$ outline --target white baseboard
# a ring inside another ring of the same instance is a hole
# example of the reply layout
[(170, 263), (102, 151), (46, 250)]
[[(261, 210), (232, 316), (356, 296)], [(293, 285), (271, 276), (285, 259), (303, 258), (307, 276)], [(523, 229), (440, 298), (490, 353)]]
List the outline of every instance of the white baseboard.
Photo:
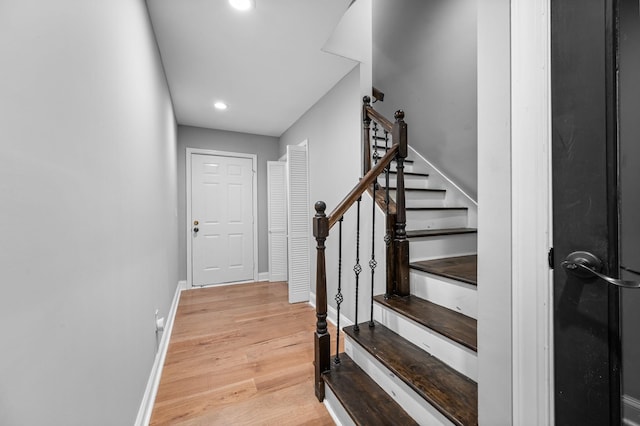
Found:
[(181, 292), (187, 288), (187, 281), (179, 281), (177, 285), (172, 303), (166, 319), (165, 328), (155, 358), (139, 410), (135, 422), (135, 426), (146, 426), (149, 424), (165, 360), (168, 347)]
[(623, 411), (623, 425), (628, 426), (640, 426), (640, 400), (639, 400), (628, 395), (623, 395), (622, 399)]
[(269, 272), (262, 272), (258, 274), (258, 281), (262, 282), (263, 281), (269, 281)]
[(250, 284), (254, 284), (259, 281), (253, 280), (248, 280), (246, 281), (242, 281), (230, 282), (211, 284), (203, 285), (199, 285), (188, 287), (185, 288), (189, 290), (194, 289), (202, 289), (216, 287), (221, 287), (239, 285)]

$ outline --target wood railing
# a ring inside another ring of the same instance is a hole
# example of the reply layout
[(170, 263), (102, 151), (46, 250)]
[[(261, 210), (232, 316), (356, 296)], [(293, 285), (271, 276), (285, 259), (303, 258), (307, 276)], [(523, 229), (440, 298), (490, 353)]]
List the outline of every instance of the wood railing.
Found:
[[(371, 270), (371, 310), (369, 326), (374, 326), (373, 317), (373, 298), (374, 276), (376, 265), (374, 245), (375, 239), (375, 213), (379, 178), (384, 172), (386, 181), (384, 203), (387, 218), (385, 235), (387, 271), (386, 276), (386, 295), (409, 296), (409, 247), (406, 235), (406, 217), (404, 183), (404, 161), (408, 154), (407, 133), (407, 126), (404, 120), (404, 112), (400, 110), (395, 113), (395, 123), (388, 120), (371, 107), (370, 98), (365, 96), (362, 110), (363, 126), (363, 176), (358, 183), (330, 213), (326, 216), (326, 204), (319, 200), (315, 205), (316, 214), (313, 220), (313, 231), (317, 244), (316, 299), (316, 329), (314, 337), (315, 393), (320, 402), (324, 399), (324, 381), (321, 374), (331, 370), (330, 339), (327, 323), (327, 280), (325, 250), (325, 243), (335, 223), (340, 223), (339, 241), (338, 292), (336, 296), (337, 308), (337, 345), (335, 363), (339, 365), (340, 306), (343, 300), (341, 281), (342, 255), (342, 223), (344, 215), (353, 205), (357, 204), (357, 213), (355, 281), (355, 323), (354, 330), (358, 331), (358, 290), (359, 276), (362, 270), (360, 263), (360, 200), (365, 191), (372, 191), (373, 211), (372, 251), (369, 266)], [(372, 168), (371, 139), (372, 141), (371, 126), (374, 122), (374, 144), (378, 143), (378, 124), (386, 134), (384, 140), (388, 143), (387, 133), (391, 133), (393, 144), (384, 146), (386, 153), (380, 158), (374, 156), (375, 163)], [(396, 198), (394, 211), (390, 210), (389, 183), (390, 165), (396, 161)]]

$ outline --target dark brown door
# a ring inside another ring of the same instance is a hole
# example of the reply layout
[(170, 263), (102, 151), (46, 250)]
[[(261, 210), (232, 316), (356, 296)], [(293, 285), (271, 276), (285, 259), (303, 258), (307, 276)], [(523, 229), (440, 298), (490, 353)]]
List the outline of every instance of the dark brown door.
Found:
[[(640, 225), (638, 221), (640, 184), (640, 113), (637, 107), (640, 72), (638, 66), (638, 0), (552, 0), (552, 82), (553, 146), (554, 318), (555, 413), (557, 425), (617, 425), (621, 423), (622, 345), (622, 323), (620, 296), (629, 292), (640, 297), (640, 289), (622, 290), (619, 285), (632, 285), (640, 276), (629, 271), (640, 271)], [(624, 338), (630, 341), (638, 340), (628, 327)], [(616, 281), (622, 270), (627, 283)], [(599, 273), (606, 278), (599, 277), (590, 269)]]

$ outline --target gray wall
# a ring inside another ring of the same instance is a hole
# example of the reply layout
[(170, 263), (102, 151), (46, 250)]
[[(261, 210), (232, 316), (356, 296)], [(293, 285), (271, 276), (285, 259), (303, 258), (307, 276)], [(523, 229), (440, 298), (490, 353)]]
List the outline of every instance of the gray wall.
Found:
[(286, 154), (286, 145), (296, 145), (308, 139), (310, 192), (312, 203), (323, 199), (329, 208), (335, 207), (338, 203), (358, 181), (360, 175), (361, 119), (360, 113), (361, 102), (359, 87), (359, 69), (357, 66), (339, 82), (286, 131), (280, 136), (279, 151), (281, 155)]
[(477, 0), (406, 0), (399, 2), (392, 0), (375, 0), (373, 6), (373, 85), (385, 93), (385, 101), (374, 106), (391, 119), (395, 110), (404, 109), (409, 130), (409, 144), (461, 187), (468, 195), (477, 200), (477, 45), (476, 22)]
[[(361, 120), (360, 72), (358, 66), (339, 82), (280, 137), (280, 152), (285, 153), (287, 145), (296, 145), (308, 139), (310, 200), (309, 211), (309, 222), (315, 213), (313, 206), (315, 202), (321, 200), (327, 204), (327, 215), (357, 183), (360, 175)], [(337, 286), (337, 225), (327, 240), (327, 283), (330, 305), (335, 306), (334, 298)], [(315, 293), (316, 262), (316, 240), (311, 236), (310, 252), (311, 268), (310, 292)], [(345, 217), (343, 241), (355, 241), (355, 221)], [(353, 274), (345, 274), (342, 276), (344, 289), (353, 288)], [(345, 295), (344, 314), (351, 318), (352, 303)], [(354, 245), (348, 245), (343, 254), (344, 259), (356, 259), (350, 251)]]
[(129, 425), (134, 423), (156, 353), (155, 308), (166, 317), (177, 284), (176, 173), (176, 128), (170, 98), (144, 1), (89, 2), (78, 0), (5, 0), (0, 3), (0, 188), (0, 273), (3, 292), (0, 302), (1, 349), (0, 354), (0, 425)]
[(181, 280), (187, 279), (186, 221), (186, 148), (196, 148), (241, 153), (257, 154), (258, 214), (258, 272), (268, 272), (269, 268), (268, 256), (267, 175), (266, 161), (278, 160), (278, 138), (272, 137), (201, 128), (181, 125), (178, 129), (178, 147), (177, 151), (178, 165), (178, 198), (179, 202), (178, 211), (179, 259), (179, 275)]

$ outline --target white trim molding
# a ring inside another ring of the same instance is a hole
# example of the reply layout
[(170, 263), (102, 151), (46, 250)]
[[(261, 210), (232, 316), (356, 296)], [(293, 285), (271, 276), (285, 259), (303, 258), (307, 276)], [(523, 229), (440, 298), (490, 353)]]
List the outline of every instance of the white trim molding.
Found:
[(268, 272), (260, 272), (258, 275), (258, 281), (269, 281), (270, 273)]
[(150, 421), (157, 393), (168, 348), (173, 326), (181, 293), (186, 287), (186, 281), (181, 281), (177, 284), (176, 289), (170, 309), (168, 313), (164, 331), (157, 351), (140, 407), (135, 422), (135, 426), (147, 426)]
[(511, 160), (512, 180), (512, 289), (513, 401), (513, 425), (538, 424), (554, 425), (553, 396), (553, 361), (552, 273), (548, 265), (548, 252), (552, 244), (551, 159), (550, 0), (511, 0), (511, 37), (512, 103), (511, 108), (512, 156)]
[(187, 147), (185, 156), (186, 168), (185, 166), (186, 174), (185, 178), (186, 186), (186, 240), (187, 256), (186, 260), (187, 270), (187, 288), (193, 288), (192, 265), (191, 226), (191, 189), (191, 158), (192, 154), (197, 154), (228, 157), (247, 158), (252, 160), (253, 179), (252, 183), (253, 187), (253, 215), (254, 257), (253, 280), (255, 282), (259, 281), (258, 264), (259, 264), (258, 253), (258, 222), (257, 193), (258, 189), (257, 182), (257, 156), (254, 154), (238, 153), (205, 149)]

